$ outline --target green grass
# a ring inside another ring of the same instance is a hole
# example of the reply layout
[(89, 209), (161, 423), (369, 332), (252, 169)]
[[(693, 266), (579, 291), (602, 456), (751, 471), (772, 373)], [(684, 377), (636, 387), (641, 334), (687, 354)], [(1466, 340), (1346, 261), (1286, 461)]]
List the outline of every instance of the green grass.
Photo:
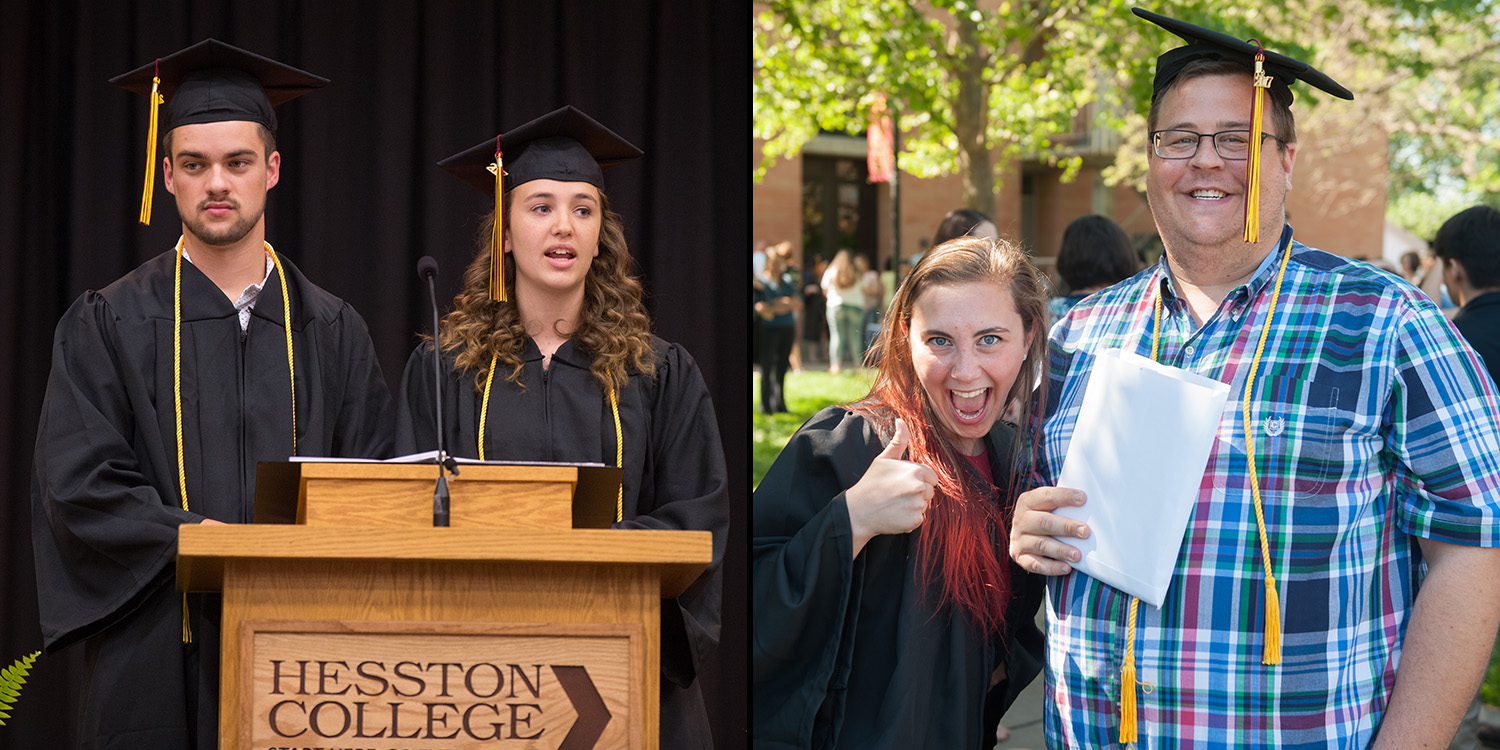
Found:
[(788, 413), (762, 415), (759, 410), (759, 375), (752, 377), (752, 430), (753, 450), (752, 487), (757, 486), (791, 435), (809, 418), (825, 406), (857, 400), (867, 393), (873, 378), (874, 370), (847, 370), (837, 375), (818, 370), (805, 370), (788, 374), (785, 384)]

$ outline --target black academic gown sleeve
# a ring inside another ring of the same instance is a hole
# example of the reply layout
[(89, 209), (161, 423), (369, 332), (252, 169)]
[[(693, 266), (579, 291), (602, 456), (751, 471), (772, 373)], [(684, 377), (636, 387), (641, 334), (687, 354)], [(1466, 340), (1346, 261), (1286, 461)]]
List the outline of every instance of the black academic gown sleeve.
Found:
[[(844, 492), (859, 480), (884, 445), (865, 418), (840, 407), (828, 407), (813, 417), (791, 438), (754, 493), (752, 539), (752, 730), (759, 748), (978, 748), (984, 745), (986, 695), (994, 668), (1004, 660), (1011, 678), (995, 702), (1001, 709), (1036, 675), (1041, 641), (1016, 636), (1032, 630), (1040, 592), (1017, 566), (1011, 566), (1012, 605), (1007, 611), (1007, 641), (976, 632), (968, 618), (937, 607), (916, 582), (914, 534), (880, 536), (868, 542), (857, 559), (852, 557), (852, 535)], [(1003, 459), (1013, 445), (1009, 426), (1001, 424), (988, 438), (995, 479), (1003, 484), (1012, 472)]]
[[(39, 424), (32, 478), (33, 540), (43, 637), (49, 653), (86, 640), (91, 664), (83, 729), (87, 740), (107, 744), (110, 737), (129, 736), (163, 747), (215, 744), (217, 698), (218, 598), (210, 595), (189, 595), (193, 643), (182, 644), (182, 611), (173, 571), (178, 525), (208, 518), (233, 523), (251, 520), (256, 464), (293, 455), (293, 408), (280, 280), (273, 271), (243, 333), (231, 302), (191, 263), (183, 263), (181, 350), (182, 443), (190, 509), (183, 510), (177, 470), (177, 431), (173, 387), (173, 253), (168, 251), (98, 292), (85, 292), (62, 317), (54, 336), (53, 363)], [(395, 410), (363, 322), (349, 306), (312, 284), (283, 256), (289, 291), (296, 391), (296, 452), (302, 455), (389, 456)]]
[[(662, 601), (662, 747), (684, 748), (711, 747), (711, 735), (696, 672), (718, 641), (720, 629), (723, 554), (728, 530), (727, 477), (714, 408), (700, 370), (684, 347), (652, 337), (656, 374), (650, 378), (633, 371), (618, 397), (624, 439), (623, 518), (616, 528), (708, 530), (714, 539), (711, 566), (680, 597)], [(496, 374), (489, 403), (485, 459), (615, 463), (615, 433), (608, 397), (589, 372), (590, 357), (569, 341), (558, 348), (546, 369), (535, 343), (528, 341), (522, 353), (523, 367), (520, 383), (511, 382), (503, 365)], [(397, 451), (408, 454), (437, 448), (431, 342), (419, 345), (408, 360), (398, 401)], [(442, 363), (444, 424), (447, 451), (458, 456), (478, 458), (478, 426), (483, 394), (472, 372), (456, 372), (452, 357), (445, 356)]]
[[(202, 514), (181, 509), (177, 499), (175, 469), (151, 465), (175, 450), (175, 437), (151, 428), (151, 411), (139, 410), (137, 404), (154, 404), (155, 397), (142, 378), (126, 375), (117, 315), (99, 294), (90, 291), (72, 305), (59, 323), (54, 341), (52, 366), (42, 412), (33, 471), (35, 547), (44, 638), (51, 649), (60, 648), (104, 626), (118, 610), (148, 587), (166, 582), (159, 576), (174, 555), (178, 525), (204, 521)], [(144, 452), (136, 450), (142, 442), (149, 443)]]

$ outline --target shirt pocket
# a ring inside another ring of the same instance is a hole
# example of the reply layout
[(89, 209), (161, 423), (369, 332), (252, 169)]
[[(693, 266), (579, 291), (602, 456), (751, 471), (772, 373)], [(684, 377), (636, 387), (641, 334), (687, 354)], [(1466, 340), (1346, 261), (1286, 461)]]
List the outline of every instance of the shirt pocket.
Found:
[(1345, 409), (1353, 391), (1329, 380), (1313, 381), (1292, 377), (1275, 377), (1268, 380), (1252, 415), (1251, 435), (1258, 477), (1263, 492), (1274, 498), (1290, 498), (1295, 502), (1317, 504), (1320, 498), (1330, 498), (1331, 488), (1342, 474), (1343, 439), (1353, 422), (1352, 415)]

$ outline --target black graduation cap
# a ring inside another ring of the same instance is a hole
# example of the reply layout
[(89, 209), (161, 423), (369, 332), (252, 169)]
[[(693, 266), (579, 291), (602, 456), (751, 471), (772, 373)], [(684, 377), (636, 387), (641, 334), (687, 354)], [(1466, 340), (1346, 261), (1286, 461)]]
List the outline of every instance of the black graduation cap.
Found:
[[(151, 102), (151, 124), (148, 136), (148, 159), (140, 222), (149, 225), (151, 191), (153, 187), (158, 132), (167, 132), (184, 125), (228, 121), (247, 121), (261, 124), (274, 134), (277, 129), (274, 107), (327, 84), (328, 80), (277, 61), (210, 38), (111, 79), (110, 83), (135, 93), (147, 95)], [(158, 104), (166, 105), (158, 124)]]
[(1289, 89), (1290, 85), (1300, 80), (1341, 99), (1352, 100), (1354, 96), (1348, 90), (1309, 64), (1288, 56), (1263, 49), (1260, 45), (1233, 37), (1218, 31), (1135, 7), (1133, 13), (1174, 33), (1186, 41), (1187, 45), (1169, 50), (1158, 57), (1156, 72), (1153, 82), (1153, 101), (1188, 63), (1196, 59), (1230, 60), (1252, 65), (1258, 50), (1264, 52), (1264, 71)]
[(486, 195), (495, 195), (496, 177), (491, 168), (497, 164), (497, 152), (503, 156), (504, 192), (535, 179), (550, 179), (573, 182), (587, 182), (597, 187), (603, 188), (602, 171), (644, 155), (641, 150), (575, 107), (564, 106), (499, 135), (497, 139), (491, 138), (439, 162), (440, 167)]

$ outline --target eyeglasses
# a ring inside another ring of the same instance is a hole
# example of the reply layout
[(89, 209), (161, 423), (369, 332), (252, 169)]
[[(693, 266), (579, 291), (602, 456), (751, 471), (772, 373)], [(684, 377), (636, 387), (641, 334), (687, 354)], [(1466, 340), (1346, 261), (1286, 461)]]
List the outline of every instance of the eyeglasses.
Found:
[[(1247, 160), (1250, 149), (1250, 130), (1229, 130), (1210, 134), (1183, 130), (1169, 129), (1152, 132), (1151, 136), (1153, 149), (1157, 156), (1166, 159), (1185, 159), (1193, 157), (1197, 153), (1201, 140), (1206, 137), (1211, 139), (1218, 155), (1224, 160)], [(1273, 134), (1262, 132), (1261, 139), (1272, 138), (1284, 144), (1284, 140)]]

